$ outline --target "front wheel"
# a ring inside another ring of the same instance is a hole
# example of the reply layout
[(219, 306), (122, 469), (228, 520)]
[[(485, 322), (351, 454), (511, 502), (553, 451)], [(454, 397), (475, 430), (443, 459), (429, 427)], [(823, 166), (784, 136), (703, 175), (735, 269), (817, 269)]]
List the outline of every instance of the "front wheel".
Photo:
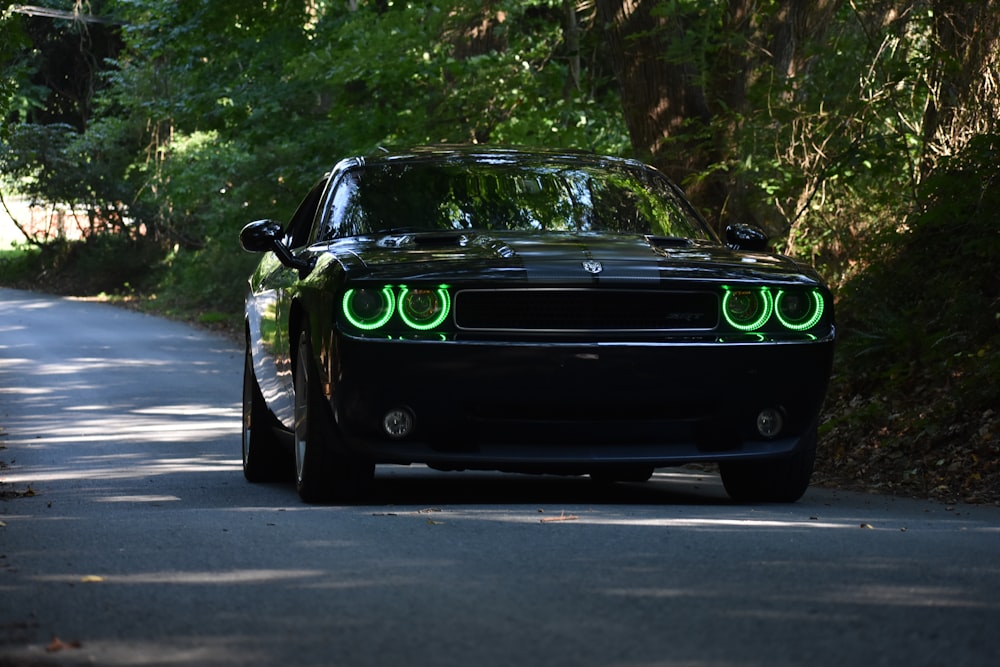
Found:
[(303, 332), (299, 340), (294, 381), (294, 424), (296, 488), (303, 502), (314, 503), (336, 500), (356, 500), (369, 490), (374, 474), (374, 465), (361, 460), (347, 451), (340, 439), (328, 404), (319, 389), (318, 379), (315, 374), (311, 347), (307, 333)]
[(245, 356), (242, 409), (243, 424), (242, 433), (242, 460), (244, 476), (250, 482), (268, 482), (286, 479), (290, 476), (290, 461), (286, 451), (282, 450), (273, 429), (275, 421), (267, 407), (253, 371), (252, 358), (248, 344)]
[(817, 429), (814, 424), (802, 437), (799, 449), (793, 455), (783, 458), (758, 461), (724, 462), (720, 463), (720, 472), (725, 490), (732, 499), (742, 502), (794, 502), (800, 499), (808, 487), (814, 467), (817, 443)]

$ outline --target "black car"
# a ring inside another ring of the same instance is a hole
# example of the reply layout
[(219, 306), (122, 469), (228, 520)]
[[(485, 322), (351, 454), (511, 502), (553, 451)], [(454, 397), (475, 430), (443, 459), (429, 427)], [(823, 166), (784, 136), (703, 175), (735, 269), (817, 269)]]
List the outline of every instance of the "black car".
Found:
[(653, 168), (631, 160), (577, 153), (468, 147), (432, 148), (342, 160), (312, 188), (286, 226), (267, 219), (247, 224), (240, 236), (245, 250), (265, 253), (250, 280), (246, 308), (246, 354), (243, 409), (243, 467), (249, 481), (273, 480), (289, 470), (292, 449), (297, 490), (305, 502), (356, 498), (371, 485), (376, 464), (423, 464), (441, 470), (481, 469), (588, 475), (605, 480), (646, 481), (655, 468), (697, 462), (717, 462), (728, 494), (738, 500), (795, 501), (808, 487), (814, 464), (818, 417), (828, 382), (835, 334), (832, 295), (811, 267), (766, 251), (766, 238), (755, 226), (730, 227), (724, 244), (670, 181)]

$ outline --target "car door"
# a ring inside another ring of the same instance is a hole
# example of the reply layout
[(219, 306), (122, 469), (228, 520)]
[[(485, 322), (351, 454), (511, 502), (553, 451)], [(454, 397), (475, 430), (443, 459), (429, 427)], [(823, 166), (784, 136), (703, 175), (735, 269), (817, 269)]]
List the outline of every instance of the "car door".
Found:
[[(291, 346), (297, 342), (289, 339), (289, 313), (292, 298), (297, 290), (299, 272), (282, 264), (274, 252), (268, 252), (263, 257), (251, 280), (247, 311), (255, 374), (263, 396), (273, 414), (288, 428), (292, 428), (294, 419), (294, 387), (292, 375)], [(307, 243), (327, 182), (325, 176), (312, 189), (296, 210), (285, 229), (285, 235), (282, 241), (293, 253)]]

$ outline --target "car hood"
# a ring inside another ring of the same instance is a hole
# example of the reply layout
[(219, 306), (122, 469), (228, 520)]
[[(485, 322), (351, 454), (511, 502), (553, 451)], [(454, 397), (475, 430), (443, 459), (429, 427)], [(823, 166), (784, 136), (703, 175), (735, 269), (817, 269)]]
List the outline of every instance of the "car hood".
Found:
[(811, 270), (784, 256), (766, 253), (738, 252), (713, 243), (667, 238), (624, 235), (505, 232), (434, 232), (393, 234), (342, 239), (317, 250), (333, 253), (341, 266), (356, 278), (370, 275), (381, 280), (459, 279), (463, 277), (480, 279), (527, 280), (534, 282), (614, 282), (661, 281), (665, 279), (750, 281), (759, 279), (819, 282)]

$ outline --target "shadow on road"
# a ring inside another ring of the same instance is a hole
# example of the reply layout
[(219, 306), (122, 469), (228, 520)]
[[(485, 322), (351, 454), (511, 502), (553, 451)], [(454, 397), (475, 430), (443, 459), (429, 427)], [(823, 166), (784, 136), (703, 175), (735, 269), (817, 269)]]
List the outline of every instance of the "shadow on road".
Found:
[[(650, 481), (643, 483), (619, 483), (598, 482), (584, 476), (529, 475), (481, 471), (441, 472), (418, 466), (379, 466), (377, 470), (373, 490), (361, 500), (352, 504), (358, 506), (534, 505), (557, 504), (632, 505), (720, 505), (733, 504), (724, 491), (717, 473), (709, 470), (681, 469), (665, 469), (656, 472)], [(292, 484), (251, 485), (247, 487), (267, 495), (280, 494), (290, 504), (299, 503)]]

